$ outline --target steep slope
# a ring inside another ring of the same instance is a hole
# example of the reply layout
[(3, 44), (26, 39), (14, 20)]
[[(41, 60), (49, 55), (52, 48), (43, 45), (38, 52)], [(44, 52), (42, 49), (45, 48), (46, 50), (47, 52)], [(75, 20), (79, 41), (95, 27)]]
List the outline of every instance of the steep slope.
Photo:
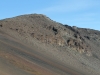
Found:
[[(16, 75), (99, 75), (100, 73), (100, 65), (99, 67), (100, 61), (100, 52), (99, 48), (100, 44), (100, 32), (95, 30), (90, 29), (86, 29), (80, 28), (73, 26), (73, 27), (56, 22), (52, 20), (44, 15), (40, 14), (31, 14), (29, 15), (23, 15), (11, 18), (5, 19), (0, 21), (0, 65), (0, 74), (9, 75), (13, 74)], [(12, 71), (13, 69), (13, 72), (9, 72)]]

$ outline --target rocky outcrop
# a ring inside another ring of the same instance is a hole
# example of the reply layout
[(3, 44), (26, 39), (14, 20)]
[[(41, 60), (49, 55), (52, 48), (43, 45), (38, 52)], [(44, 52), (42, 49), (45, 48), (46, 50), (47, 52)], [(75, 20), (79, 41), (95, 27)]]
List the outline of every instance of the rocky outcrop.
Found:
[(40, 34), (40, 35), (33, 33), (29, 34), (34, 38), (42, 42), (43, 43), (56, 45), (63, 46), (65, 45), (65, 41), (64, 40), (61, 36), (50, 35), (46, 35)]
[(1, 23), (0, 26), (1, 27), (3, 27)]
[(81, 53), (86, 53), (90, 54), (89, 53), (91, 49), (90, 45), (86, 43), (85, 39), (86, 41), (86, 39), (90, 40), (92, 38), (87, 35), (81, 34), (78, 27), (74, 26), (73, 27), (68, 25), (64, 25), (60, 23), (58, 23), (54, 21), (53, 21), (44, 15), (38, 14), (40, 15), (36, 14), (32, 14), (30, 15), (26, 15), (15, 17), (11, 19), (4, 20), (0, 22), (0, 27), (7, 29), (7, 33), (11, 32), (15, 32), (24, 37), (29, 38), (30, 38), (30, 37), (39, 41), (43, 43), (48, 44), (62, 46), (70, 47), (73, 51), (73, 49)]
[(75, 50), (76, 50), (81, 53), (88, 53), (86, 52), (90, 51), (91, 48), (90, 48), (88, 44), (87, 44), (83, 41), (78, 40), (70, 38), (70, 39), (67, 40), (67, 43), (69, 47)]

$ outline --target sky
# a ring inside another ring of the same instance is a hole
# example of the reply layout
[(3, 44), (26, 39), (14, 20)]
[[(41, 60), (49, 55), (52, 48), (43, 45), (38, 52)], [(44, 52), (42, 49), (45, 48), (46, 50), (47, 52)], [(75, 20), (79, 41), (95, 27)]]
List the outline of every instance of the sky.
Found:
[(0, 0), (0, 19), (3, 19), (17, 16), (27, 14), (32, 14), (36, 13), (39, 14), (43, 14), (50, 18), (51, 19), (55, 21), (59, 22), (63, 24), (66, 24), (71, 26), (75, 26), (83, 28), (88, 28), (98, 30), (100, 30), (100, 0)]

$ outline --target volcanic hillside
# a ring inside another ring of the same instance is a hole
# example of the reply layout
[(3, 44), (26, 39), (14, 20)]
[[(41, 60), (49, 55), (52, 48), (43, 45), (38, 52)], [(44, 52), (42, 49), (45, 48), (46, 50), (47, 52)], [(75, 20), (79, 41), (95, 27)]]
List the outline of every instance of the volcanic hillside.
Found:
[(100, 75), (100, 31), (95, 30), (91, 29), (79, 28), (75, 26), (64, 25), (60, 23), (54, 21), (44, 15), (40, 14), (31, 14), (27, 15), (23, 15), (11, 18), (0, 20), (0, 75)]

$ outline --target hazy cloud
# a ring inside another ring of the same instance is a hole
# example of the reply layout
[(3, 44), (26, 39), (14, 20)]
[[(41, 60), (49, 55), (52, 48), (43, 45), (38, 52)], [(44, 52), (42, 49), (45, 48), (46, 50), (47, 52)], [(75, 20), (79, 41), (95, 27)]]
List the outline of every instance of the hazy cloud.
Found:
[(59, 0), (55, 3), (54, 4), (54, 5), (43, 9), (40, 11), (49, 12), (57, 12), (57, 13), (61, 12), (59, 13), (64, 12), (74, 12), (82, 10), (86, 10), (93, 7), (98, 6), (99, 3), (97, 1), (89, 0), (69, 0), (71, 1), (65, 0)]

